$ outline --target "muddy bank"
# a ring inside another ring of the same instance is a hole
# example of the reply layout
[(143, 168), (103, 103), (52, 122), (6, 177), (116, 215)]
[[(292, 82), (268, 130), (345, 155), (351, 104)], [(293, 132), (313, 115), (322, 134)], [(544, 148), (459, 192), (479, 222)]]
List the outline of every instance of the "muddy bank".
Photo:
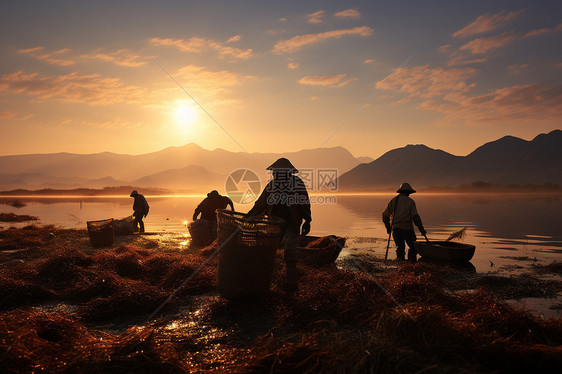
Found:
[[(7, 372), (26, 373), (41, 368), (48, 372), (227, 372), (390, 372), (498, 372), (518, 371), (549, 372), (562, 368), (562, 323), (560, 319), (545, 320), (514, 308), (502, 301), (523, 290), (554, 294), (562, 290), (555, 279), (548, 284), (493, 275), (484, 275), (430, 263), (400, 264), (366, 257), (348, 258), (337, 267), (315, 268), (299, 265), (300, 289), (294, 294), (285, 293), (279, 286), (283, 267), (282, 254), (278, 253), (271, 293), (262, 299), (243, 303), (224, 300), (216, 294), (216, 255), (166, 305), (153, 321), (146, 320), (216, 249), (212, 246), (198, 250), (179, 245), (183, 237), (138, 236), (121, 237), (113, 247), (97, 250), (90, 247), (86, 230), (65, 230), (47, 226), (29, 226), (19, 229), (0, 230), (0, 364)], [(537, 282), (547, 281), (533, 276)]]

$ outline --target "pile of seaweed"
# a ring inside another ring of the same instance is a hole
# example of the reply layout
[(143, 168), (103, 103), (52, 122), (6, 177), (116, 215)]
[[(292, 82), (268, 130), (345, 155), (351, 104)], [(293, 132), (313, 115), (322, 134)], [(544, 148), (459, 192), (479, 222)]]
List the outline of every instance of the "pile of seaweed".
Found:
[(38, 218), (34, 216), (26, 215), (20, 215), (13, 213), (0, 213), (0, 222), (21, 222), (37, 220)]
[[(24, 373), (37, 371), (98, 373), (107, 372), (165, 373), (210, 371), (244, 373), (342, 372), (351, 373), (378, 372), (398, 373), (411, 372), (553, 372), (562, 370), (562, 320), (545, 320), (504, 304), (484, 284), (470, 292), (450, 288), (447, 273), (457, 271), (428, 263), (358, 266), (377, 270), (370, 273), (334, 267), (315, 268), (299, 265), (299, 290), (288, 294), (280, 286), (284, 269), (282, 254), (278, 253), (271, 292), (259, 300), (229, 301), (216, 296), (217, 259), (212, 256), (216, 243), (200, 251), (182, 251), (134, 241), (103, 250), (92, 250), (86, 246), (86, 232), (30, 226), (26, 228), (0, 231), (0, 248), (7, 243), (18, 251), (0, 251), (0, 366), (5, 372)], [(198, 268), (201, 268), (166, 305), (156, 321), (148, 322), (147, 317)], [(183, 315), (182, 310), (206, 295), (212, 295), (198, 313)], [(107, 333), (107, 326), (123, 324), (124, 319), (135, 324), (121, 333)], [(44, 305), (69, 306), (64, 312), (46, 309)]]

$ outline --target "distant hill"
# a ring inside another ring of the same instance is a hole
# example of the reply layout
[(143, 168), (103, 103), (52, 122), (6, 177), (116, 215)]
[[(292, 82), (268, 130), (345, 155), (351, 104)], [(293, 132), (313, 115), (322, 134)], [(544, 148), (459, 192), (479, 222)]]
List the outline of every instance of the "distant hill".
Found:
[(342, 147), (324, 148), (279, 154), (273, 153), (258, 153), (232, 152), (221, 149), (207, 150), (193, 143), (178, 147), (170, 147), (157, 152), (138, 155), (117, 154), (108, 152), (93, 154), (76, 154), (66, 153), (0, 156), (0, 189), (4, 190), (22, 188), (95, 188), (133, 184), (137, 186), (176, 189), (180, 187), (185, 190), (219, 188), (223, 187), (226, 177), (233, 171), (240, 168), (247, 168), (255, 171), (264, 181), (266, 177), (265, 168), (280, 157), (288, 157), (297, 168), (327, 168), (338, 169), (340, 175), (361, 163), (373, 160), (365, 157), (356, 158), (346, 149)]
[(341, 176), (338, 180), (340, 190), (347, 191), (385, 190), (396, 188), (401, 183), (407, 181), (417, 187), (470, 185), (477, 181), (500, 185), (519, 184), (528, 184), (541, 185), (547, 183), (562, 184), (562, 131), (556, 130), (546, 134), (542, 134), (529, 141), (509, 136), (484, 144), (465, 157), (455, 156), (441, 150), (432, 149), (424, 145), (411, 145), (389, 151), (379, 158), (369, 163), (359, 165)]

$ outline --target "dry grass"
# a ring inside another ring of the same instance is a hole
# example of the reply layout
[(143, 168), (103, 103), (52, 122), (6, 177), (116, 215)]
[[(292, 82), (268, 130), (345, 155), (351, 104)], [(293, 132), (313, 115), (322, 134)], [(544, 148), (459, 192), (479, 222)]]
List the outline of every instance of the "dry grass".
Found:
[[(94, 326), (122, 326), (124, 319), (144, 322), (160, 303), (216, 250), (212, 245), (194, 253), (142, 247), (131, 242), (110, 249), (93, 251), (86, 245), (71, 243), (87, 243), (86, 232), (31, 226), (24, 229), (0, 230), (0, 247), (7, 244), (19, 250), (3, 254), (0, 281), (0, 366), (5, 372), (28, 373), (35, 371), (84, 373), (151, 372), (160, 373), (224, 371), (240, 373), (292, 373), (296, 372), (353, 373), (377, 372), (392, 373), (418, 372), (453, 373), (510, 372), (559, 372), (562, 368), (562, 321), (541, 319), (500, 302), (489, 285), (503, 282), (485, 277), (476, 292), (454, 291), (450, 286), (447, 273), (457, 271), (426, 263), (404, 264), (384, 270), (375, 264), (375, 276), (333, 267), (319, 269), (299, 265), (300, 289), (295, 293), (286, 293), (279, 286), (283, 271), (282, 252), (278, 251), (271, 293), (262, 299), (236, 303), (213, 297), (200, 311), (195, 325), (184, 331), (170, 330), (159, 322), (145, 327), (128, 329), (122, 335), (99, 332)], [(217, 263), (213, 257), (171, 302), (164, 311), (169, 318), (194, 303), (194, 296), (214, 293)], [(45, 301), (75, 305), (73, 314), (39, 312), (31, 305), (42, 305)], [(21, 262), (22, 255), (30, 256)]]

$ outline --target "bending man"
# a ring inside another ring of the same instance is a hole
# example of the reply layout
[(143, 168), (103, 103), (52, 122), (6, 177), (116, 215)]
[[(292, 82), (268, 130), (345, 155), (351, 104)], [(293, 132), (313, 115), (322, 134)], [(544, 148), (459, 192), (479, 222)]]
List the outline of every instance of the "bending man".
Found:
[(134, 218), (135, 232), (140, 228), (139, 232), (144, 233), (145, 231), (144, 225), (143, 218), (146, 217), (149, 211), (149, 206), (146, 199), (143, 195), (138, 193), (139, 192), (135, 190), (131, 192), (130, 197), (134, 197), (134, 201), (133, 208), (134, 212), (133, 214)]

